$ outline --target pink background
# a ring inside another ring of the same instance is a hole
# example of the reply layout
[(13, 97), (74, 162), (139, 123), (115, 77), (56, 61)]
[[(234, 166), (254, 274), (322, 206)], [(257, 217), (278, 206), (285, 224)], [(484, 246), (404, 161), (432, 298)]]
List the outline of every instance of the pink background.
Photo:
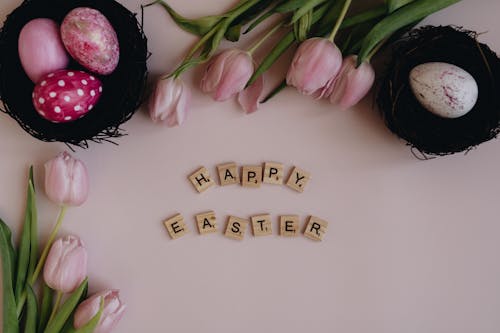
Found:
[[(424, 162), (416, 160), (404, 143), (391, 134), (371, 108), (370, 98), (352, 110), (341, 112), (328, 104), (303, 97), (290, 88), (249, 117), (244, 115), (234, 102), (215, 103), (196, 88), (199, 69), (185, 78), (194, 87), (194, 104), (188, 122), (181, 128), (169, 129), (154, 125), (142, 109), (124, 127), (130, 135), (118, 140), (120, 146), (93, 144), (89, 150), (77, 150), (76, 155), (86, 162), (91, 176), (91, 196), (83, 207), (69, 210), (61, 233), (78, 235), (88, 244), (90, 289), (119, 288), (129, 309), (115, 332), (252, 332), (258, 331), (372, 333), (468, 332), (495, 333), (500, 329), (500, 223), (498, 219), (500, 141), (489, 142), (466, 155), (460, 154)], [(63, 144), (39, 142), (27, 135), (6, 114), (0, 114), (0, 216), (19, 234), (24, 209), (26, 176), (29, 163), (35, 164), (41, 233), (45, 240), (58, 211), (43, 193), (43, 162), (67, 147)], [(193, 215), (213, 208), (222, 224), (229, 213), (242, 217), (268, 212), (275, 218), (280, 214), (316, 215), (331, 222), (324, 242), (318, 244), (305, 238), (287, 239), (275, 235), (257, 239), (248, 234), (242, 242), (227, 239), (220, 233), (201, 237), (196, 233)], [(311, 172), (313, 178), (302, 195), (283, 187), (269, 185), (256, 189), (214, 187), (199, 196), (185, 177), (201, 164), (215, 173), (215, 164), (230, 161), (253, 164), (270, 160), (283, 162), (288, 168), (295, 164)], [(172, 69), (195, 39), (177, 28), (159, 7), (146, 9), (145, 28), (153, 55), (148, 63), (153, 77)], [(499, 1), (464, 1), (427, 19), (425, 23), (461, 25), (484, 33), (480, 39), (500, 51)], [(187, 16), (217, 13), (229, 7), (235, 1), (169, 0), (171, 5)], [(178, 240), (170, 240), (161, 222), (178, 211), (186, 217), (192, 233)], [(20, 0), (1, 0), (0, 18), (16, 7)], [(121, 1), (132, 11), (138, 11), (140, 0)], [(241, 46), (249, 45), (253, 40), (243, 39)]]

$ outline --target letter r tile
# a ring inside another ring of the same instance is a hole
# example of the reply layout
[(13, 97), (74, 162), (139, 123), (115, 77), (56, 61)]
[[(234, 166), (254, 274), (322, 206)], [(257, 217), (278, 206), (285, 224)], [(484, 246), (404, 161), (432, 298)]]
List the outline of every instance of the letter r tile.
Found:
[(305, 229), (304, 234), (307, 238), (309, 238), (313, 240), (320, 241), (322, 240), (327, 230), (328, 224), (328, 222), (314, 216), (310, 216)]

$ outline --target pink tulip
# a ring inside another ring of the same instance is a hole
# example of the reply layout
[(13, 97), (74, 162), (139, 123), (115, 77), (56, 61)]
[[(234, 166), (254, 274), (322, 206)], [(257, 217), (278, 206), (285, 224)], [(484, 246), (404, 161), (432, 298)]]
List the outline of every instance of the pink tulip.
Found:
[(342, 54), (336, 45), (327, 39), (321, 38), (312, 38), (303, 42), (299, 47), (295, 54), (291, 65), (287, 74), (287, 84), (296, 87), (302, 94), (311, 95), (324, 87), (338, 75), (342, 62)]
[(340, 73), (333, 84), (330, 96), (330, 102), (337, 105), (342, 109), (346, 109), (351, 107), (358, 103), (369, 91), (373, 84), (375, 79), (375, 72), (370, 63), (365, 62), (356, 68), (357, 62), (357, 56), (353, 55), (344, 59)]
[(167, 79), (160, 79), (157, 83), (154, 91), (149, 100), (149, 110), (151, 119), (155, 122), (163, 123), (169, 127), (172, 127), (183, 124), (186, 118), (189, 109), (191, 98), (191, 93), (190, 91), (183, 81), (178, 78), (169, 78)]
[(88, 175), (85, 165), (80, 160), (73, 158), (68, 152), (63, 152), (56, 157), (48, 161), (45, 165), (45, 191), (50, 200), (60, 205), (74, 206), (78, 206), (84, 203), (88, 196)]
[(56, 240), (51, 247), (46, 260), (43, 273), (44, 279), (47, 285), (51, 288), (64, 293), (72, 293), (82, 283), (86, 276), (87, 272), (87, 253), (83, 243), (77, 236), (68, 236), (67, 237)]
[(104, 302), (104, 307), (99, 321), (93, 333), (108, 333), (112, 331), (123, 315), (126, 305), (119, 300), (119, 290), (108, 290), (95, 294), (80, 304), (77, 308), (74, 317), (74, 326), (77, 330), (82, 327), (90, 321), (98, 312), (100, 308), (101, 299), (103, 298)]
[(244, 90), (247, 83), (254, 71), (253, 61), (251, 55), (247, 52), (236, 49), (229, 49), (213, 57), (207, 67), (204, 75), (201, 81), (201, 88), (203, 92), (213, 94), (213, 99), (217, 101), (225, 101)]

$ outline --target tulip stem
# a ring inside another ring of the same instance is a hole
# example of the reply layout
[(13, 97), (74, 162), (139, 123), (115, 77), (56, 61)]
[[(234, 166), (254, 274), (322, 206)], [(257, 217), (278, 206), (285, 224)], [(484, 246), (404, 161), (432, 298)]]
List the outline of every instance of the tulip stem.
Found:
[(266, 33), (264, 36), (248, 49), (247, 53), (248, 52), (251, 56), (270, 36), (271, 36), (283, 26), (283, 22), (280, 22)]
[(61, 291), (57, 291), (55, 304), (54, 305), (51, 314), (47, 323), (49, 324), (52, 321), (56, 314), (59, 308), (63, 294)]
[[(58, 218), (56, 223), (43, 250), (32, 277), (30, 281), (29, 280), (30, 285), (34, 285), (42, 269), (46, 259), (51, 246), (53, 243), (64, 218), (67, 208), (66, 206), (61, 206)], [(21, 295), (20, 299), (17, 305), (17, 314), (19, 318), (24, 307), (27, 297), (26, 290)]]
[(367, 56), (364, 62), (370, 62), (372, 57), (380, 50), (387, 40), (388, 39), (385, 39), (383, 40), (373, 48)]
[(61, 206), (61, 207), (57, 221), (42, 252), (41, 256), (36, 267), (31, 280), (31, 284), (33, 285), (37, 279), (45, 262), (46, 259), (51, 246), (53, 243), (57, 235), (65, 215), (67, 210), (67, 206)]
[(344, 19), (351, 4), (351, 1), (353, 0), (345, 0), (344, 4), (334, 27), (328, 39), (333, 43), (334, 41), (334, 39)]

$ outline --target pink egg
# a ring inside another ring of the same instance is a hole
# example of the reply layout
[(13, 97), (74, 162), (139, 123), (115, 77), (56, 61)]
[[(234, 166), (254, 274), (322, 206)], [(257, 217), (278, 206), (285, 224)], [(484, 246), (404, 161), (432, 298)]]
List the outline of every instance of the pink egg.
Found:
[(61, 35), (63, 43), (67, 50), (74, 59), (87, 69), (93, 72), (105, 75), (112, 73), (115, 69), (119, 61), (119, 45), (116, 33), (107, 18), (98, 11), (91, 8), (81, 7), (73, 10), (67, 14), (61, 25)]
[(35, 83), (44, 75), (54, 71), (66, 68), (69, 62), (69, 58), (60, 37), (59, 26), (55, 21), (45, 18), (39, 18), (30, 21), (23, 27), (20, 33), (18, 41), (18, 50), (21, 63), (28, 77)]
[(61, 70), (42, 77), (35, 87), (32, 95), (34, 108), (43, 118), (56, 123), (73, 121), (79, 119), (92, 110), (98, 101), (102, 93), (102, 84), (100, 80), (89, 74), (82, 71)]

